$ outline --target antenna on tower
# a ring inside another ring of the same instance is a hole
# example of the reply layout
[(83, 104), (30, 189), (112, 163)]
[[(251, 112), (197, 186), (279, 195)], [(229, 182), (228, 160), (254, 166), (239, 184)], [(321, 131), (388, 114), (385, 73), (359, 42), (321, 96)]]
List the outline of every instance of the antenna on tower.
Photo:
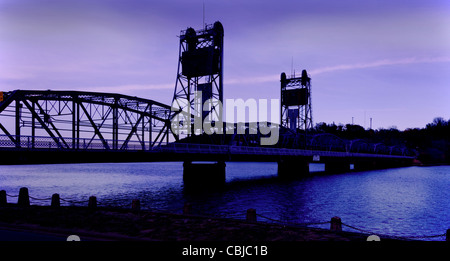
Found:
[(206, 28), (205, 17), (205, 4), (203, 1), (203, 27)]
[(293, 63), (294, 65), (294, 59), (292, 55), (291, 60), (291, 77), (293, 77), (294, 73), (294, 68), (292, 67), (294, 67)]

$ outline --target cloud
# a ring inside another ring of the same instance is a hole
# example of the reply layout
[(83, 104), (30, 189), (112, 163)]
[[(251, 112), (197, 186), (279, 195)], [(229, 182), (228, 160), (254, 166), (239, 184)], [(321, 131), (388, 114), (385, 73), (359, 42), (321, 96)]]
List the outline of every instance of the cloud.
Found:
[(433, 63), (450, 62), (450, 57), (419, 58), (413, 57), (408, 58), (398, 59), (395, 60), (387, 59), (372, 62), (364, 63), (348, 64), (344, 64), (333, 66), (318, 68), (308, 72), (312, 75), (316, 75), (324, 73), (339, 71), (346, 70), (350, 70), (370, 68), (385, 66), (394, 65), (403, 65), (423, 63)]
[[(442, 56), (444, 57), (436, 57), (418, 58), (414, 57), (399, 59), (386, 59), (370, 62), (365, 63), (343, 64), (332, 66), (321, 67), (316, 69), (308, 70), (308, 74), (315, 76), (320, 74), (338, 71), (351, 70), (371, 68), (394, 65), (404, 65), (424, 63), (437, 63), (450, 62), (450, 57)], [(229, 85), (240, 84), (253, 84), (273, 82), (277, 82), (280, 78), (280, 74), (270, 74), (272, 75), (255, 76), (237, 77), (230, 79), (225, 79), (225, 84), (231, 84)], [(297, 74), (300, 76), (300, 73)]]

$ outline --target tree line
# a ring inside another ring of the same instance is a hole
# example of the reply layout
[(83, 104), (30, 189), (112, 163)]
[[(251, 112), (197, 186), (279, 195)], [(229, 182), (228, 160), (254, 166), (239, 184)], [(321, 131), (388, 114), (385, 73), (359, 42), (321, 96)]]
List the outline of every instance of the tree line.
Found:
[(450, 164), (450, 119), (446, 120), (441, 117), (435, 117), (432, 122), (427, 124), (424, 128), (410, 128), (400, 131), (395, 126), (387, 129), (381, 128), (376, 130), (370, 129), (365, 129), (359, 125), (345, 124), (347, 125), (333, 123), (329, 124), (322, 122), (316, 124), (314, 128), (314, 132), (319, 133), (329, 133), (344, 139), (363, 139), (373, 143), (383, 143), (388, 146), (404, 146), (411, 150), (415, 151), (418, 160), (425, 164)]

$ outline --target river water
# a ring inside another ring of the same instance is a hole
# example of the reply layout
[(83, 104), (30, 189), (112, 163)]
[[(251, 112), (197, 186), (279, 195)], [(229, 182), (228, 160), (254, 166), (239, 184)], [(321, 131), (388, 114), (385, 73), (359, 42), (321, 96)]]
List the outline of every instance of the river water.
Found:
[[(405, 237), (438, 235), (444, 234), (450, 226), (450, 166), (412, 167), (328, 175), (317, 175), (317, 171), (323, 170), (323, 165), (310, 165), (312, 173), (306, 177), (291, 181), (277, 179), (277, 163), (266, 163), (228, 162), (226, 169), (226, 185), (221, 189), (198, 190), (194, 193), (184, 190), (182, 178), (182, 162), (159, 162), (157, 163), (109, 163), (0, 166), (0, 190), (6, 190), (9, 202), (16, 202), (18, 194), (20, 187), (28, 187), (32, 204), (49, 205), (51, 194), (58, 193), (63, 200), (62, 205), (76, 205), (88, 203), (69, 203), (76, 201), (87, 201), (90, 196), (95, 195), (100, 205), (128, 207), (133, 199), (140, 199), (142, 208), (180, 213), (185, 202), (191, 202), (193, 213), (198, 214), (243, 219), (247, 209), (254, 208), (260, 215), (257, 220), (269, 222), (312, 223), (328, 221), (334, 216), (339, 216), (343, 223), (375, 234)], [(445, 240), (445, 237), (432, 237), (419, 240)], [(312, 227), (329, 228), (329, 224), (312, 225)], [(354, 229), (344, 226), (345, 231), (355, 231)]]

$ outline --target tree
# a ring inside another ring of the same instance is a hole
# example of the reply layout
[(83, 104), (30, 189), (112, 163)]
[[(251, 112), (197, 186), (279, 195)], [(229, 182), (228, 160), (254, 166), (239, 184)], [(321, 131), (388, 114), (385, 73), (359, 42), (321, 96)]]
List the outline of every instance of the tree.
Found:
[(426, 125), (426, 129), (429, 135), (433, 137), (442, 139), (443, 138), (450, 139), (450, 119), (448, 122), (444, 120), (445, 119), (441, 117), (437, 117), (433, 119), (432, 123), (430, 123)]

